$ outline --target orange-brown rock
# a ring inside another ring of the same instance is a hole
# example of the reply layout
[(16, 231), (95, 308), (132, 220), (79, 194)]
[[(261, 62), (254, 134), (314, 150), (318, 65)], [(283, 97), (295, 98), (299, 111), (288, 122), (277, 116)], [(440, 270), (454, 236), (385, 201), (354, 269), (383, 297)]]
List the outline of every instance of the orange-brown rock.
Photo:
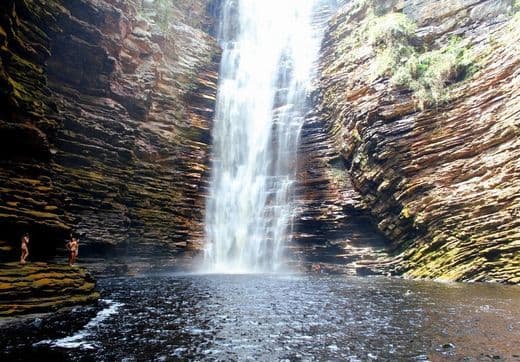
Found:
[(62, 308), (78, 305), (95, 303), (99, 298), (99, 294), (95, 289), (95, 282), (84, 268), (76, 267), (71, 267), (67, 265), (40, 263), (31, 263), (21, 266), (16, 263), (0, 264), (0, 317), (12, 316), (21, 314), (38, 313), (56, 311)]
[(83, 234), (85, 244), (127, 245), (140, 249), (149, 244), (184, 248), (186, 243), (200, 235), (202, 229), (203, 191), (207, 172), (210, 125), (215, 101), (219, 53), (215, 39), (207, 33), (213, 19), (208, 12), (209, 1), (176, 1), (164, 11), (142, 5), (142, 1), (96, 0), (61, 1), (23, 0), (7, 0), (0, 4), (0, 211), (1, 239), (13, 245), (22, 231), (29, 230), (33, 235), (32, 247), (35, 254), (52, 253), (53, 242), (59, 245), (72, 228)]
[[(353, 185), (378, 223), (379, 229), (392, 240), (393, 258), (393, 271), (410, 277), (449, 280), (520, 282), (520, 50), (520, 23), (518, 14), (512, 17), (511, 1), (466, 2), (447, 0), (438, 2), (425, 0), (420, 2), (376, 1), (359, 2), (345, 6), (330, 23), (324, 46), (319, 89), (319, 107), (315, 112), (324, 118), (337, 151), (342, 156)], [(393, 11), (406, 14), (416, 26), (415, 39), (418, 48), (441, 49), (455, 35), (461, 38), (473, 56), (476, 73), (446, 83), (447, 100), (437, 103), (419, 103), (414, 93), (405, 86), (398, 86), (390, 80), (391, 74), (374, 74), (375, 49), (368, 44), (360, 44), (366, 51), (355, 49), (353, 36), (374, 6), (381, 15)]]

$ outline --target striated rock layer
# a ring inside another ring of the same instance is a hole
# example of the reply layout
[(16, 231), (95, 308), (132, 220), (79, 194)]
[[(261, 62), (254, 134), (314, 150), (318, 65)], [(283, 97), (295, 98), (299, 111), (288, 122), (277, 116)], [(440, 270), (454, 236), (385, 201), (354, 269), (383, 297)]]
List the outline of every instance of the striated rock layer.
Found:
[(27, 0), (5, 0), (0, 5), (0, 192), (0, 248), (5, 251), (10, 250), (23, 230), (33, 233), (33, 254), (52, 253), (52, 244), (60, 244), (71, 229), (77, 230), (86, 244), (120, 245), (130, 240), (130, 246), (163, 245), (183, 248), (202, 234), (203, 187), (206, 181), (210, 128), (216, 91), (219, 51), (215, 41), (208, 33), (212, 20), (208, 13), (208, 1), (176, 1), (165, 8), (143, 5), (142, 1), (98, 0), (59, 1)]
[[(332, 133), (340, 131), (340, 127), (332, 131), (326, 119), (322, 117), (318, 109), (312, 110), (312, 106), (316, 101), (314, 93), (309, 100), (311, 111), (307, 114), (301, 130), (297, 161), (297, 176), (294, 190), (296, 205), (293, 227), (293, 238), (295, 242), (290, 244), (291, 252), (301, 259), (311, 262), (321, 262), (328, 270), (343, 273), (363, 273), (367, 263), (373, 269), (376, 264), (375, 260), (384, 254), (385, 239), (371, 220), (370, 214), (360, 194), (354, 189), (342, 159), (335, 147)], [(323, 2), (316, 10), (314, 25), (317, 29), (325, 29), (328, 22), (337, 11), (339, 2)]]
[(23, 266), (13, 263), (2, 265), (0, 269), (0, 317), (4, 317), (24, 314), (48, 312), (71, 306), (95, 303), (99, 298), (99, 294), (95, 289), (95, 282), (85, 269), (56, 264), (34, 263)]
[(336, 131), (329, 128), (327, 123), (321, 115), (310, 113), (303, 126), (298, 154), (298, 171), (295, 190), (297, 206), (294, 224), (294, 236), (296, 253), (301, 253), (304, 259), (328, 264), (331, 269), (335, 263), (342, 272), (362, 273), (368, 264), (374, 272), (381, 267), (375, 262), (385, 255), (386, 238), (379, 232), (372, 219), (369, 211), (361, 196), (354, 188), (341, 157), (335, 148), (331, 134)]
[[(518, 14), (512, 17), (511, 1), (425, 1), (414, 2), (392, 1), (363, 1), (346, 5), (330, 23), (324, 47), (319, 88), (319, 105), (315, 112), (321, 116), (355, 188), (377, 222), (380, 230), (392, 241), (393, 258), (392, 271), (411, 277), (520, 283), (520, 30)], [(445, 85), (448, 97), (438, 102), (420, 102), (416, 93), (409, 88), (391, 81), (389, 72), (374, 74), (377, 58), (375, 46), (358, 38), (364, 22), (371, 12), (380, 17), (392, 11), (405, 14), (415, 26), (413, 38), (417, 49), (440, 49), (448, 45), (455, 34), (461, 38), (471, 56), (476, 73), (450, 77)]]

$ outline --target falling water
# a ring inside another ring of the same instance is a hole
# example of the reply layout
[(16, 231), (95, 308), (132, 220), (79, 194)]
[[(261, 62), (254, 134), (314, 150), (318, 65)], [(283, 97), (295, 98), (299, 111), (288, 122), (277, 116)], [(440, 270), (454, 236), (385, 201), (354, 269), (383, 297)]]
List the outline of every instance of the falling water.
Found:
[(321, 0), (224, 0), (219, 37), (223, 49), (214, 130), (214, 158), (210, 191), (206, 209), (206, 233), (205, 266), (209, 271), (226, 273), (276, 271), (283, 265), (283, 247), (290, 239), (290, 230), (293, 217), (292, 188), (295, 178), (296, 152), (314, 65), (321, 40), (321, 31), (315, 23)]

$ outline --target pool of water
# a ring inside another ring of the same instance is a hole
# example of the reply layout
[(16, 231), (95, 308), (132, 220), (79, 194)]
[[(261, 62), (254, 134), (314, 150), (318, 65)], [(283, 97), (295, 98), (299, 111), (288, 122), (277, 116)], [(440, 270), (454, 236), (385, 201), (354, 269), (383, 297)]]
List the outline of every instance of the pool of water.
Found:
[[(424, 282), (416, 282), (393, 278), (375, 277), (366, 278), (313, 274), (271, 275), (193, 275), (174, 273), (162, 273), (150, 275), (100, 278), (98, 285), (104, 298), (98, 309), (85, 311), (77, 309), (72, 313), (43, 322), (50, 330), (53, 322), (61, 332), (53, 336), (41, 333), (30, 338), (4, 339), (4, 357), (50, 354), (56, 360), (115, 360), (124, 361), (189, 359), (194, 360), (250, 360), (254, 361), (293, 360), (397, 361), (450, 360), (520, 360), (520, 288), (515, 286)], [(85, 318), (84, 323), (70, 327), (77, 318)]]

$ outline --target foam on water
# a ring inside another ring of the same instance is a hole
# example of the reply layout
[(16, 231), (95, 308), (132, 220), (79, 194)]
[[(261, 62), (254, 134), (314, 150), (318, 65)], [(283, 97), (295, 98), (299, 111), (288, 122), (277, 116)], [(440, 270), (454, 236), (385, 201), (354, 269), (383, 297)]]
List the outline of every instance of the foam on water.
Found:
[(71, 349), (79, 348), (84, 349), (94, 349), (98, 346), (88, 340), (88, 338), (95, 330), (101, 324), (112, 315), (116, 314), (118, 310), (123, 304), (109, 300), (101, 300), (101, 302), (106, 303), (107, 307), (97, 313), (97, 315), (87, 323), (84, 327), (73, 335), (55, 340), (46, 340), (36, 343), (36, 345), (47, 344), (53, 347), (57, 347)]

